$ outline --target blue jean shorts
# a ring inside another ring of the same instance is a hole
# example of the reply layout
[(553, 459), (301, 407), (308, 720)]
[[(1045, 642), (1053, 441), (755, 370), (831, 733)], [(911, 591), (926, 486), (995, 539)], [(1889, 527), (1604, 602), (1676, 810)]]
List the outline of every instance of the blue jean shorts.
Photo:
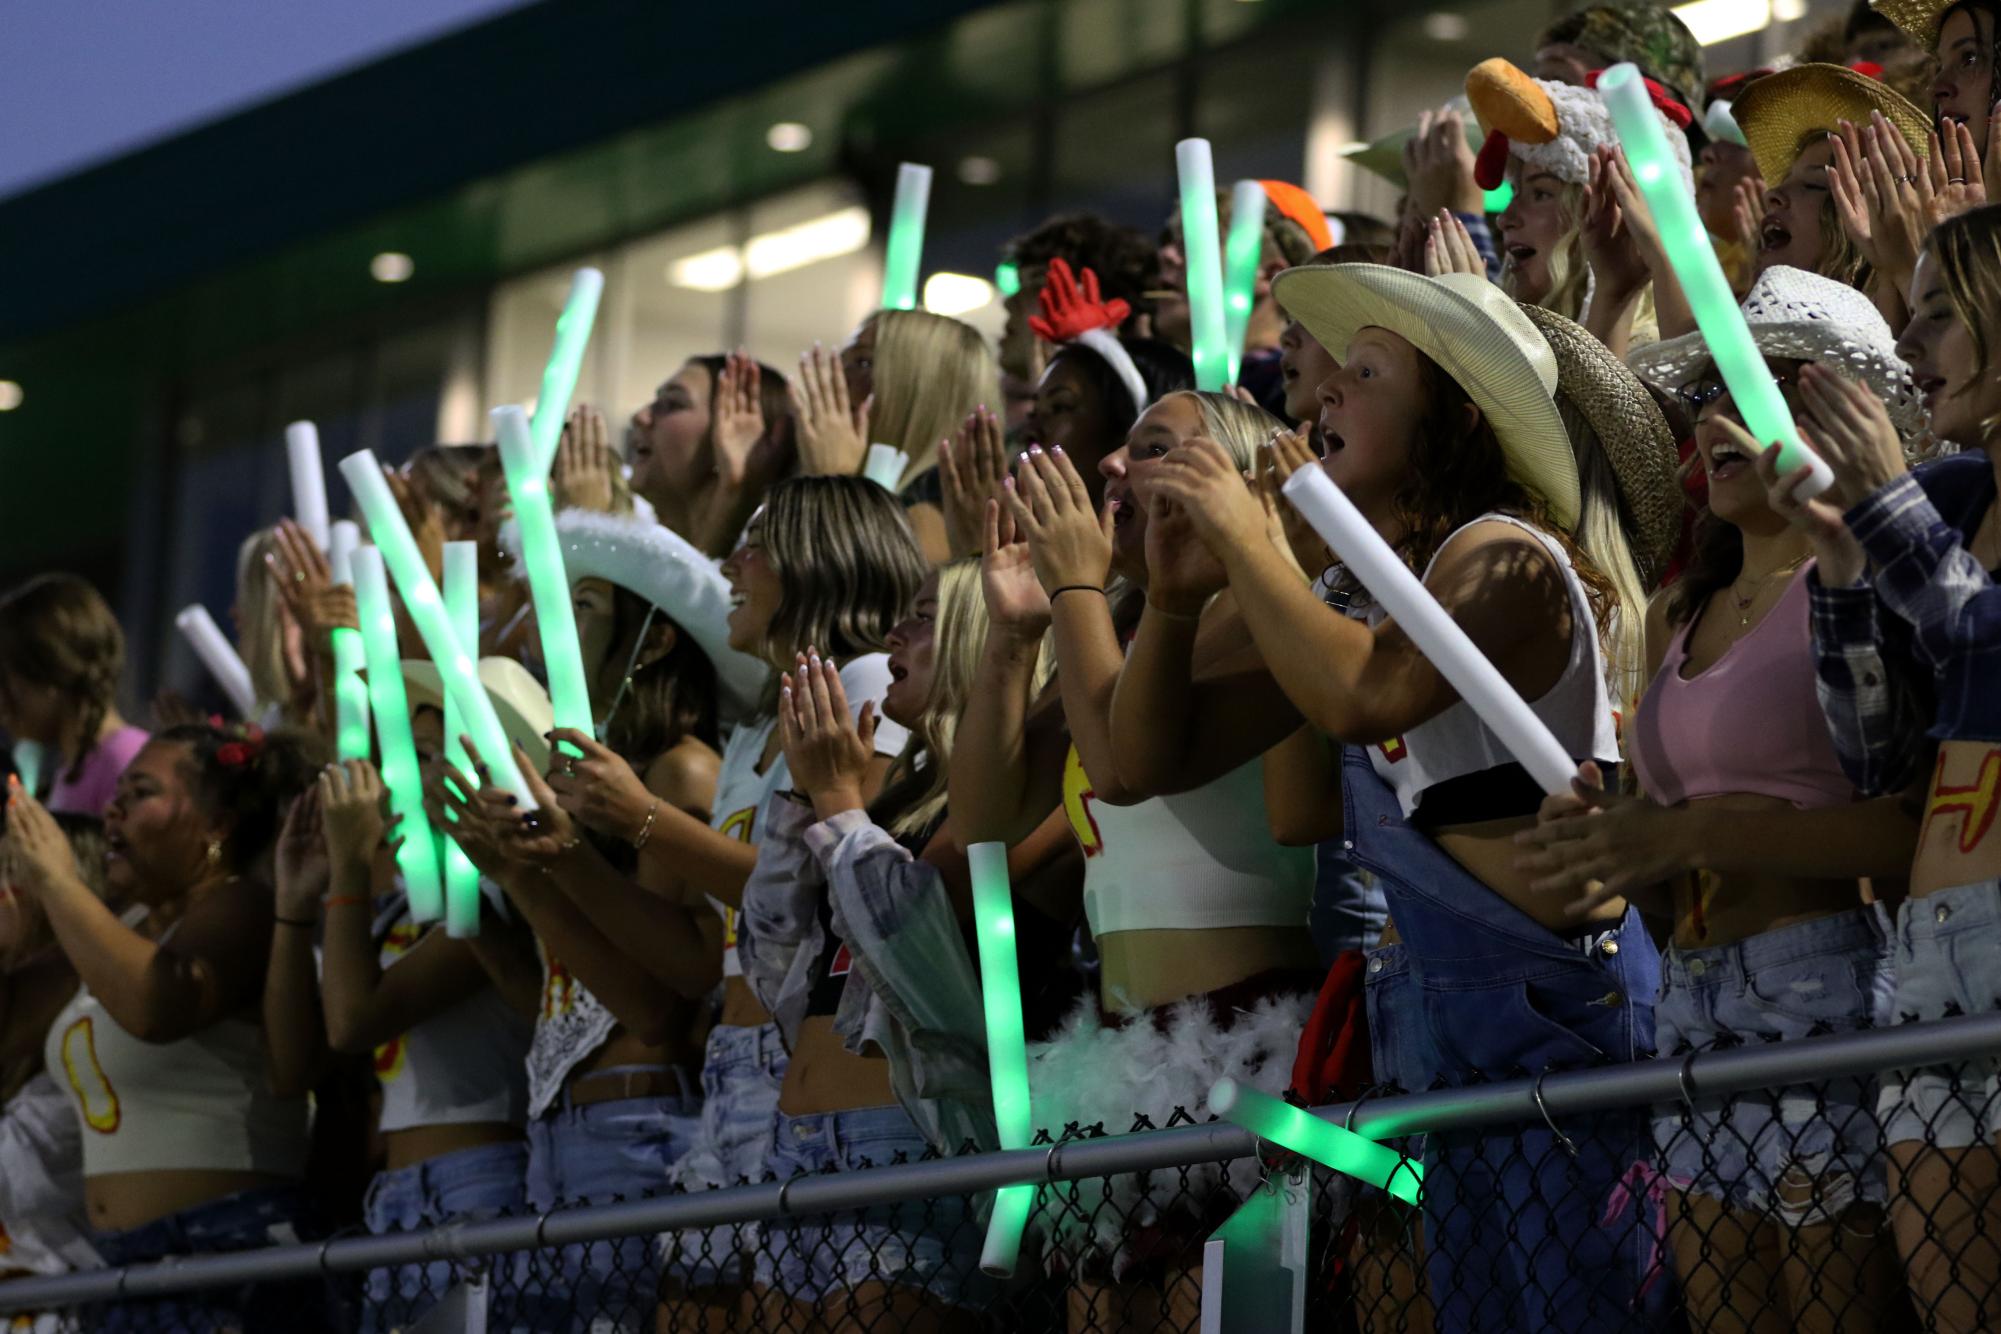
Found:
[[(399, 1169), (379, 1173), (371, 1183), (363, 1203), (365, 1225), (373, 1234), (403, 1233), (454, 1222), (484, 1221), (526, 1210), (525, 1174), (529, 1155), (524, 1141), (482, 1145), (451, 1152)], [(442, 1260), (368, 1272), (365, 1282), (366, 1305), (360, 1325), (365, 1332), (410, 1326), (473, 1267)]]
[[(116, 1267), (180, 1256), (259, 1249), (312, 1239), (313, 1229), (303, 1223), (311, 1214), (305, 1193), (295, 1185), (254, 1188), (212, 1200), (129, 1230), (96, 1234), (92, 1240), (107, 1266)], [(326, 1283), (317, 1279), (278, 1283), (248, 1283), (235, 1287), (211, 1288), (159, 1300), (122, 1300), (86, 1312), (84, 1327), (109, 1334), (179, 1334), (195, 1330), (277, 1330), (318, 1331), (334, 1328)]]
[[(1876, 1114), (1877, 1081), (1866, 1076), (1735, 1095), (1655, 1108), (1655, 1141), (1670, 1184), (1754, 1212), (1769, 1212), (1792, 1228), (1834, 1220), (1857, 1198), (1881, 1204), (1887, 1199), (1886, 1175)], [(1884, 1026), (1889, 1020), (1893, 986), (1888, 913), (1878, 904), (1769, 930), (1730, 945), (1701, 949), (1673, 948), (1664, 958), (1662, 991), (1655, 1013), (1657, 1050), (1662, 1057)]]
[[(835, 1291), (873, 1283), (923, 1289), (944, 1304), (959, 1305), (975, 1301), (983, 1230), (961, 1197), (944, 1197), (832, 1214), (785, 1217), (768, 1221), (756, 1259), (756, 1284), (804, 1305), (815, 1305)], [(918, 1160), (928, 1153), (928, 1144), (909, 1115), (896, 1105), (776, 1119), (771, 1167), (780, 1178), (862, 1170)]]
[[(692, 1088), (677, 1096), (622, 1099), (578, 1107), (570, 1106), (567, 1093), (551, 1110), (530, 1123), (527, 1189), (530, 1205), (540, 1213), (567, 1206), (630, 1200), (667, 1191), (670, 1167), (692, 1144), (701, 1109)], [(526, 1253), (527, 1272), (520, 1282), (520, 1309), (509, 1313), (508, 1327), (538, 1331), (636, 1332), (651, 1329), (658, 1296), (659, 1257), (647, 1238), (627, 1237)]]
[[(788, 1058), (775, 1023), (754, 1026), (717, 1025), (709, 1034), (701, 1077), (705, 1099), (694, 1145), (675, 1167), (673, 1182), (688, 1191), (728, 1187), (766, 1179), (778, 1100)], [(749, 1279), (748, 1258), (758, 1247), (758, 1224), (749, 1223), (683, 1230), (660, 1238), (668, 1283), (686, 1291), (716, 1288), (741, 1288)]]
[[(2001, 1009), (2001, 882), (1989, 880), (1906, 900), (1898, 911), (1895, 948), (1897, 982), (1891, 1011), (1897, 1023), (1928, 1021), (1959, 1013), (1979, 1013)], [(2001, 1060), (1983, 1057), (1952, 1068), (1937, 1067), (1884, 1073), (1877, 1110), (1886, 1144), (1921, 1141), (1951, 1150), (1994, 1141), (2001, 1132)]]

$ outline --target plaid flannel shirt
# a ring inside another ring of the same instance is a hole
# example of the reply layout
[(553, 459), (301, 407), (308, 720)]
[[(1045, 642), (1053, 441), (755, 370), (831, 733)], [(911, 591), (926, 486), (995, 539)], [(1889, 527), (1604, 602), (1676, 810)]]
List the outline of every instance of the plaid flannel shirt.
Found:
[(1499, 282), (1502, 265), (1502, 257), (1494, 238), (1493, 230), (1484, 214), (1477, 213), (1455, 212), (1455, 216), (1465, 227), (1474, 247), (1483, 260), (1489, 281)]
[(1862, 794), (1874, 795), (1897, 790), (1909, 782), (1925, 755), (1924, 739), (2001, 741), (2001, 590), (1966, 548), (1995, 496), (1995, 477), (1985, 454), (1972, 453), (1935, 461), (1877, 490), (1849, 511), (1846, 521), (1872, 563), (1870, 583), (1828, 589), (1814, 575), (1810, 586), (1818, 692), (1843, 769)]

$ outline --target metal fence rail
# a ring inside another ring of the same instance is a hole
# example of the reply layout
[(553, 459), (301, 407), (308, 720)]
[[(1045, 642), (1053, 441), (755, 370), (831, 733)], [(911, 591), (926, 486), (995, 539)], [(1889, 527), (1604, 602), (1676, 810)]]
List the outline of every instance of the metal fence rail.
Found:
[[(840, 1212), (935, 1198), (975, 1195), (1010, 1183), (1053, 1184), (1237, 1160), (1258, 1152), (1253, 1135), (1221, 1122), (1137, 1133), (1066, 1139), (1044, 1148), (977, 1154), (552, 1212), (387, 1236), (353, 1237), (0, 1283), (0, 1314), (54, 1310), (85, 1304), (170, 1296), (218, 1287), (305, 1279), (733, 1224)], [(1386, 1096), (1320, 1109), (1320, 1115), (1373, 1138), (1548, 1121), (1559, 1128), (1567, 1117), (1744, 1093), (1905, 1068), (1948, 1065), (2001, 1053), (2001, 1012), (1857, 1033), (1838, 1034), (1465, 1088)]]

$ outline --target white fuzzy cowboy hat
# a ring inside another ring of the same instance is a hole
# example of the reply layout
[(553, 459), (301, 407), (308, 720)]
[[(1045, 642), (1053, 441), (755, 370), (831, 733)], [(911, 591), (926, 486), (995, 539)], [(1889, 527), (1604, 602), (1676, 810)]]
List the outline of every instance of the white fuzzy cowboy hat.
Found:
[[(507, 657), (483, 657), (478, 664), (479, 680), (493, 704), (507, 738), (522, 747), (538, 773), (548, 768), (550, 748), (547, 734), (555, 726), (552, 706), (546, 690), (521, 663)], [(429, 659), (404, 659), (401, 664), (408, 704), (411, 708), (430, 707), (444, 710), (445, 694), (436, 665)]]
[[(568, 579), (600, 578), (642, 597), (667, 616), (702, 649), (717, 671), (719, 713), (726, 722), (756, 715), (771, 671), (764, 662), (729, 647), (730, 590), (718, 564), (671, 529), (639, 518), (572, 508), (558, 513), (556, 521)], [(520, 572), (518, 527), (511, 523), (502, 528), (502, 541)]]
[[(1899, 434), (1909, 441), (1926, 429), (1926, 418), (1906, 364), (1896, 353), (1896, 336), (1869, 297), (1840, 282), (1789, 266), (1773, 266), (1760, 275), (1741, 305), (1756, 346), (1764, 355), (1823, 364), (1865, 385), (1882, 399)], [(1650, 345), (1630, 354), (1629, 363), (1641, 378), (1668, 389), (1678, 389), (1698, 367), (1712, 359), (1708, 346), (1699, 332)]]
[(1378, 264), (1299, 265), (1278, 275), (1274, 283), (1275, 299), (1334, 357), (1345, 358), (1351, 338), (1364, 327), (1380, 327), (1406, 339), (1445, 370), (1479, 408), (1501, 444), (1510, 475), (1543, 496), (1563, 530), (1575, 529), (1580, 509), (1580, 485), (1576, 461), (1555, 398), (1559, 376), (1557, 358), (1545, 337), (1512, 300), (1483, 276), (1452, 274), (1429, 277)]

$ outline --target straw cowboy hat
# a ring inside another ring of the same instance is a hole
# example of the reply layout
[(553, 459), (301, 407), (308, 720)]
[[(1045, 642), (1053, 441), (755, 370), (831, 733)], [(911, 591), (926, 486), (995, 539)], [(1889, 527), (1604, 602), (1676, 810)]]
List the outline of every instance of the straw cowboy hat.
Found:
[[(478, 663), (479, 680), (493, 704), (507, 738), (522, 748), (538, 773), (548, 769), (550, 746), (546, 735), (555, 726), (549, 694), (521, 663), (506, 657), (486, 657)], [(408, 703), (413, 710), (420, 707), (445, 708), (445, 694), (437, 667), (430, 659), (405, 659), (401, 663)]]
[[(1765, 356), (1825, 364), (1862, 383), (1883, 400), (1897, 431), (1908, 442), (1917, 439), (1926, 428), (1926, 417), (1905, 363), (1896, 352), (1896, 336), (1869, 297), (1840, 282), (1789, 266), (1773, 266), (1760, 275), (1741, 306), (1755, 344)], [(1631, 354), (1631, 366), (1641, 378), (1668, 389), (1680, 388), (1692, 373), (1712, 359), (1706, 341), (1697, 333), (1650, 345)]]
[(1928, 155), (1931, 124), (1929, 115), (1877, 78), (1841, 65), (1809, 62), (1767, 75), (1751, 82), (1731, 105), (1731, 114), (1740, 128), (1766, 182), (1779, 182), (1790, 172), (1805, 141), (1814, 134), (1832, 131), (1840, 120), (1866, 126), (1872, 111), (1880, 111), (1922, 162)]
[[(598, 577), (639, 596), (664, 613), (703, 650), (717, 672), (719, 714), (727, 721), (756, 715), (770, 674), (769, 665), (729, 647), (730, 592), (718, 564), (670, 529), (638, 518), (569, 508), (558, 514), (556, 522), (568, 580)], [(520, 572), (518, 527), (510, 523), (502, 531), (502, 541)]]
[(1558, 402), (1572, 407), (1591, 427), (1616, 477), (1621, 517), (1643, 585), (1651, 587), (1670, 560), (1680, 535), (1684, 502), (1677, 478), (1678, 454), (1675, 434), (1659, 403), (1638, 376), (1605, 345), (1576, 322), (1525, 301), (1517, 304), (1549, 342), (1559, 367)]
[(1962, 0), (1872, 0), (1871, 7), (1909, 37), (1929, 54), (1935, 47), (1944, 15), (1958, 5)]
[(1438, 364), (1469, 395), (1495, 433), (1513, 478), (1537, 491), (1549, 504), (1553, 518), (1566, 531), (1576, 528), (1581, 496), (1577, 466), (1555, 398), (1559, 381), (1558, 358), (1536, 324), (1484, 276), (1450, 274), (1428, 277), (1379, 264), (1303, 265), (1279, 274), (1273, 286), (1278, 301), (1332, 356), (1343, 357), (1354, 334), (1364, 327), (1382, 328), (1403, 337)]

